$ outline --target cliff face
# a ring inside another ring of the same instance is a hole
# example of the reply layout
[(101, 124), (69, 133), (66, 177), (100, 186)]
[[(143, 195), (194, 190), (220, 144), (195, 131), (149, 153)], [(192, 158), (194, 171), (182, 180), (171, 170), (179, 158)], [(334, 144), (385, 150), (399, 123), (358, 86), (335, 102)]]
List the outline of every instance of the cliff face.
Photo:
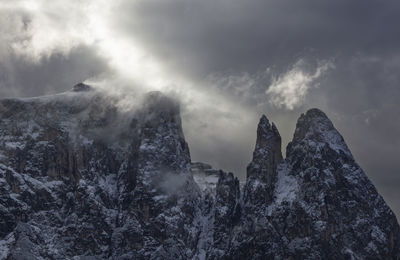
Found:
[(149, 93), (145, 99), (143, 108), (130, 115), (119, 112), (114, 101), (87, 86), (82, 87), (76, 86), (73, 91), (54, 96), (20, 100), (2, 100), (0, 108), (0, 204), (0, 229), (2, 258), (21, 259), (64, 259), (75, 256), (95, 256), (99, 258), (148, 258), (186, 256), (186, 246), (195, 243), (195, 234), (189, 229), (199, 195), (199, 190), (190, 173), (190, 157), (188, 147), (184, 139), (179, 114), (179, 106), (175, 101), (157, 93)]
[[(257, 219), (250, 221), (249, 225), (263, 221), (273, 226), (273, 230), (278, 233), (281, 240), (280, 246), (284, 249), (282, 254), (283, 258), (318, 259), (368, 259), (398, 259), (400, 251), (400, 231), (395, 215), (385, 203), (365, 174), (355, 161), (343, 139), (323, 112), (317, 109), (312, 109), (299, 117), (292, 142), (288, 144), (286, 159), (276, 166), (276, 179), (272, 182), (273, 192), (273, 199), (262, 206), (257, 202), (258, 211), (253, 210), (247, 213)], [(255, 253), (254, 258), (262, 257), (263, 251)], [(276, 146), (276, 150), (272, 150), (272, 154), (280, 154), (280, 149)], [(271, 160), (265, 166), (265, 173), (270, 168)], [(248, 171), (253, 171), (254, 160), (249, 166)], [(246, 205), (254, 205), (254, 201), (247, 201)], [(256, 151), (262, 145), (256, 143)], [(260, 124), (264, 124), (265, 119), (261, 118)], [(261, 171), (257, 165), (255, 170)]]
[(273, 197), (274, 185), (276, 181), (277, 173), (277, 165), (282, 161), (281, 144), (281, 138), (279, 132), (274, 124), (271, 125), (265, 115), (263, 115), (260, 120), (257, 130), (257, 135), (256, 146), (253, 155), (253, 159), (247, 168), (247, 181), (245, 189), (245, 201), (248, 202), (255, 206), (263, 205), (263, 204), (272, 202)]
[(191, 162), (189, 150), (183, 134), (177, 102), (157, 92), (150, 93), (146, 96), (140, 109), (130, 113), (122, 112), (117, 105), (117, 101), (84, 84), (78, 84), (72, 91), (52, 96), (27, 99), (8, 99), (0, 101), (0, 259), (267, 259), (400, 259), (400, 230), (394, 215), (353, 158), (343, 139), (323, 112), (313, 108), (299, 118), (292, 142), (288, 145), (286, 159), (282, 158), (279, 130), (263, 115), (257, 130), (257, 140), (252, 162), (248, 166), (246, 183), (242, 186), (232, 174), (214, 170), (208, 165)]

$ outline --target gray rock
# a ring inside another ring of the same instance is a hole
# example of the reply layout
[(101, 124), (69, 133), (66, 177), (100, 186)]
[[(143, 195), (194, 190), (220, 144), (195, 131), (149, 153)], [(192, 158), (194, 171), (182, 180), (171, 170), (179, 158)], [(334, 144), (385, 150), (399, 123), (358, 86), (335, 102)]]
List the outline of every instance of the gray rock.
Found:
[(282, 161), (281, 144), (281, 138), (277, 129), (273, 123), (271, 125), (265, 115), (263, 115), (260, 120), (257, 130), (257, 137), (255, 151), (254, 149), (252, 162), (247, 166), (247, 180), (245, 188), (245, 201), (248, 202), (257, 207), (262, 204), (269, 203), (272, 201), (273, 192), (275, 184), (277, 172), (277, 165)]
[(147, 93), (141, 108), (131, 113), (120, 112), (117, 100), (87, 85), (79, 84), (72, 91), (53, 96), (25, 99), (0, 99), (0, 259), (400, 259), (400, 231), (396, 218), (354, 159), (343, 139), (323, 112), (313, 108), (299, 118), (292, 142), (288, 145), (286, 159), (281, 156), (281, 140), (278, 130), (263, 115), (257, 130), (257, 140), (252, 160), (247, 169), (247, 179), (243, 189), (233, 174), (215, 170), (209, 165), (191, 162), (189, 150), (183, 134), (178, 102), (158, 92)]

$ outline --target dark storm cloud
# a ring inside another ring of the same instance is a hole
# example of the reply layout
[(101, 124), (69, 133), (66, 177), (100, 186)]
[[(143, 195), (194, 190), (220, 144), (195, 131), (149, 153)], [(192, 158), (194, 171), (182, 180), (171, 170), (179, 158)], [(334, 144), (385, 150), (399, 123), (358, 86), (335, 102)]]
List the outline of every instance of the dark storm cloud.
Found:
[(344, 0), (330, 1), (307, 0), (303, 1), (276, 0), (268, 1), (257, 0), (243, 1), (209, 1), (197, 1), (175, 0), (169, 1), (151, 0), (132, 3), (128, 2), (122, 8), (121, 20), (117, 24), (128, 33), (134, 34), (157, 54), (174, 63), (180, 68), (185, 68), (189, 65), (197, 73), (209, 74), (218, 71), (253, 71), (272, 66), (285, 67), (304, 56), (320, 59), (330, 58), (339, 54), (352, 55), (358, 52), (383, 54), (390, 53), (398, 48), (400, 41), (398, 22), (398, 16), (400, 5), (399, 1), (348, 1)]

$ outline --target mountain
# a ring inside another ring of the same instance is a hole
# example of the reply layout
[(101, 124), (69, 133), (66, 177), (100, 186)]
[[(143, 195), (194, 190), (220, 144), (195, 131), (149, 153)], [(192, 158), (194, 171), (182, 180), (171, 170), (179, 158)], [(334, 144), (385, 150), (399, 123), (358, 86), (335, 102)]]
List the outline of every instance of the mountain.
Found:
[(257, 140), (252, 160), (247, 169), (247, 179), (243, 184), (231, 173), (215, 170), (207, 164), (192, 162), (182, 129), (178, 102), (156, 91), (137, 99), (136, 110), (122, 110), (117, 99), (81, 82), (71, 91), (52, 96), (24, 99), (4, 99), (0, 101), (0, 259), (400, 259), (400, 229), (395, 216), (355, 161), (343, 139), (323, 112), (313, 108), (299, 118), (293, 139), (288, 146), (285, 159), (281, 152), (281, 138), (275, 125), (263, 115), (257, 129)]

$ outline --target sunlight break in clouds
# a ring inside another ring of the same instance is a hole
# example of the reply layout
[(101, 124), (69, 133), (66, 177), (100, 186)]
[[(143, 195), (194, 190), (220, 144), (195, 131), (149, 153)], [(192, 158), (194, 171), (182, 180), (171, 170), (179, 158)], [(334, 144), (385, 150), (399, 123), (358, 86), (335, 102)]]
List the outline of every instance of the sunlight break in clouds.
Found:
[[(14, 1), (10, 5), (8, 1), (0, 0), (0, 12), (14, 19), (0, 19), (5, 28), (11, 26), (19, 28), (11, 37), (0, 37), (7, 40), (6, 46), (12, 46), (11, 52), (29, 63), (39, 63), (54, 54), (62, 54), (67, 58), (72, 49), (81, 46), (88, 46), (100, 57), (104, 59), (112, 71), (111, 75), (98, 75), (93, 78), (86, 79), (86, 83), (93, 85), (121, 98), (119, 105), (125, 111), (129, 111), (137, 106), (140, 101), (138, 97), (141, 93), (156, 90), (173, 95), (179, 99), (182, 107), (182, 115), (186, 138), (191, 145), (192, 158), (204, 158), (204, 154), (209, 155), (205, 159), (217, 167), (223, 167), (215, 158), (221, 153), (240, 151), (246, 146), (245, 156), (251, 154), (251, 143), (253, 139), (253, 131), (248, 130), (256, 124), (257, 116), (254, 112), (231, 99), (217, 87), (209, 87), (206, 82), (194, 81), (184, 75), (179, 71), (175, 71), (168, 66), (137, 39), (135, 34), (127, 34), (120, 30), (116, 25), (123, 0), (110, 1), (98, 0), (79, 1), (75, 0), (68, 1), (54, 0), (50, 1), (40, 0), (32, 0)], [(242, 138), (232, 145), (231, 141), (247, 132), (246, 138)], [(134, 21), (137, 17), (133, 16), (129, 18)]]
[(14, 28), (11, 32), (13, 37), (7, 37), (6, 32), (2, 32), (0, 36), (2, 40), (6, 40), (10, 51), (30, 62), (37, 63), (44, 57), (48, 57), (55, 52), (67, 55), (71, 49), (81, 44), (92, 44), (94, 41), (94, 36), (92, 35), (89, 26), (89, 21), (84, 14), (90, 12), (91, 7), (90, 3), (65, 2), (57, 0), (53, 1), (34, 0), (24, 0), (8, 1), (0, 0), (0, 11), (2, 15), (2, 25), (6, 28)]
[(0, 11), (3, 15), (1, 20), (5, 27), (15, 28), (13, 37), (8, 37), (7, 31), (0, 31), (0, 39), (7, 41), (6, 47), (11, 46), (10, 51), (32, 63), (37, 63), (55, 53), (59, 53), (67, 56), (72, 49), (81, 45), (91, 46), (96, 50), (98, 55), (106, 59), (113, 70), (121, 77), (132, 80), (146, 88), (161, 90), (163, 85), (168, 85), (168, 73), (162, 69), (160, 63), (153, 55), (137, 44), (133, 38), (128, 36), (117, 33), (113, 24), (121, 0), (109, 1), (102, 0), (80, 1), (72, 0), (67, 2), (59, 0), (48, 1), (40, 0), (23, 0), (11, 2), (0, 0)]
[(334, 68), (333, 63), (329, 62), (325, 62), (319, 65), (313, 74), (307, 73), (302, 67), (303, 63), (302, 59), (294, 65), (292, 69), (287, 72), (283, 75), (273, 80), (271, 85), (266, 91), (266, 93), (270, 98), (269, 102), (279, 108), (283, 108), (291, 110), (302, 105), (305, 99), (305, 98), (311, 87), (315, 86), (315, 81), (324, 73), (329, 69)]
[(61, 54), (67, 57), (72, 49), (82, 45), (92, 48), (98, 56), (104, 58), (113, 72), (112, 78), (92, 78), (86, 80), (91, 84), (106, 88), (107, 91), (116, 93), (125, 92), (130, 89), (120, 89), (121, 85), (129, 86), (131, 90), (148, 91), (158, 90), (165, 92), (173, 91), (177, 94), (185, 92), (182, 96), (199, 96), (199, 92), (205, 92), (198, 85), (186, 78), (177, 71), (173, 71), (149, 50), (138, 42), (134, 35), (123, 33), (115, 27), (123, 0), (92, 0), (84, 1), (72, 0), (67, 2), (60, 0), (47, 1), (43, 0), (17, 0), (12, 2), (0, 0), (0, 20), (4, 28), (14, 28), (11, 36), (7, 30), (0, 30), (0, 54), (10, 52), (31, 63), (41, 63), (43, 58), (47, 58), (54, 54)]

